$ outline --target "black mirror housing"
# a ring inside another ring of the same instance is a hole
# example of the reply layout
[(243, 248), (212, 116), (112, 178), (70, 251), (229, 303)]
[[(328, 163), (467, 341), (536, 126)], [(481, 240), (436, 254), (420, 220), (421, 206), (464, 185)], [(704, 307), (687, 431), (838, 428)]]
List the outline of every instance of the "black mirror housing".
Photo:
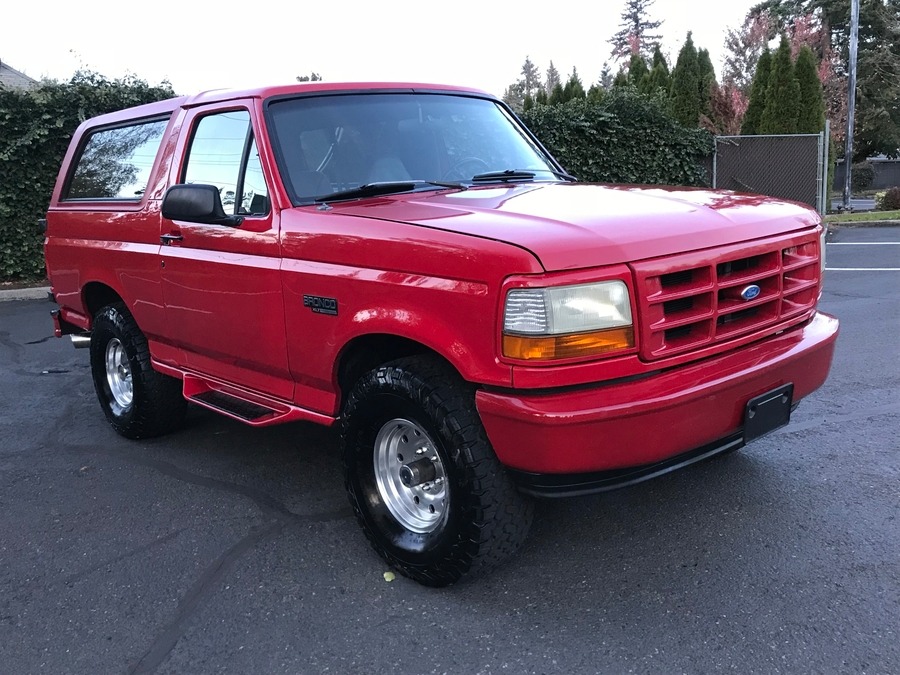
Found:
[(170, 187), (166, 192), (162, 202), (162, 214), (165, 219), (232, 226), (239, 226), (243, 221), (242, 217), (225, 214), (218, 188), (212, 185), (202, 184), (178, 184)]

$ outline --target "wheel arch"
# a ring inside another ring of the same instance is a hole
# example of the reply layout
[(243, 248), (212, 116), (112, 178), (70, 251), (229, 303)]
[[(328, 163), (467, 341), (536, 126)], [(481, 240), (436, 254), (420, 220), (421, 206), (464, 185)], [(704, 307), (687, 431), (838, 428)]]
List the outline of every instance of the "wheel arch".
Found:
[(413, 339), (390, 333), (371, 333), (354, 337), (341, 350), (336, 361), (335, 376), (338, 397), (337, 409), (342, 410), (348, 392), (363, 374), (385, 363), (404, 357), (429, 354), (447, 362), (449, 366), (460, 372), (446, 357), (428, 345)]
[(90, 322), (93, 323), (93, 318), (100, 309), (108, 305), (118, 302), (125, 302), (120, 294), (107, 284), (99, 281), (92, 281), (85, 284), (82, 289), (82, 301), (84, 309)]

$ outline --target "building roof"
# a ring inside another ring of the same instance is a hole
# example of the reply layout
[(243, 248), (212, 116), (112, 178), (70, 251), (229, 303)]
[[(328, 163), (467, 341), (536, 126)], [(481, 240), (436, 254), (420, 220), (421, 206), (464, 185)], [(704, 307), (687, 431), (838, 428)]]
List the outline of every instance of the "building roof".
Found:
[(38, 82), (0, 60), (0, 86), (11, 88), (29, 89), (38, 86)]

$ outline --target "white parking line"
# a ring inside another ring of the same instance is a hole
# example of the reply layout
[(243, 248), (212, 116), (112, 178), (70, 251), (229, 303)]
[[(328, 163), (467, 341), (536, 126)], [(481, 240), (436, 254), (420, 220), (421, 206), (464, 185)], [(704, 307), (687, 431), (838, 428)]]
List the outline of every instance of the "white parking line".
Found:
[[(900, 242), (825, 242), (829, 246), (883, 246), (900, 245)], [(850, 268), (846, 268), (826, 267), (826, 271), (851, 271), (855, 272), (864, 271), (900, 271), (899, 267), (887, 268), (860, 268), (856, 267)]]

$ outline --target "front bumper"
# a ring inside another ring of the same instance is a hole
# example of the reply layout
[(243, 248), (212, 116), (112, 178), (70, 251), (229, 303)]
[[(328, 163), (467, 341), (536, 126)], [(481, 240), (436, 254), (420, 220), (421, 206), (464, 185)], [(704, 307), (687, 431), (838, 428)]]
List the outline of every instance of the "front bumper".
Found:
[[(481, 390), (476, 394), (476, 404), (488, 436), (500, 461), (509, 468), (527, 491), (537, 494), (580, 493), (608, 489), (604, 472), (658, 474), (653, 465), (668, 470), (741, 445), (745, 405), (752, 398), (787, 383), (793, 383), (795, 403), (822, 385), (829, 371), (839, 326), (835, 318), (818, 312), (807, 324), (729, 353), (639, 379), (615, 382), (590, 388), (538, 394), (526, 394)], [(542, 479), (543, 474), (553, 474), (554, 478)]]

